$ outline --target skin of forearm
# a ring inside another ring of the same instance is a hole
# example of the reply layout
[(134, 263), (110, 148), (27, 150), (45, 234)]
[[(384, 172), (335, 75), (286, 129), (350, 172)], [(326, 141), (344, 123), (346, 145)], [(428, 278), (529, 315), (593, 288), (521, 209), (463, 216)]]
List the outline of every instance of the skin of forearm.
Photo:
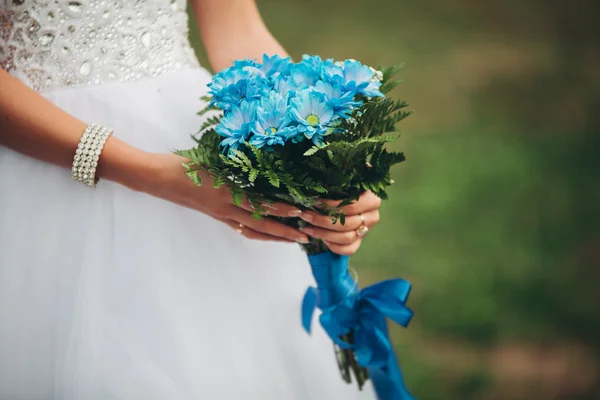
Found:
[[(0, 144), (13, 150), (36, 159), (69, 169), (72, 164), (74, 155), (82, 134), (88, 124), (65, 112), (0, 68)], [(118, 182), (131, 187), (139, 180), (132, 174), (144, 164), (144, 152), (126, 144), (112, 135), (105, 144), (97, 169), (97, 177)]]
[(278, 41), (274, 38), (266, 27), (253, 0), (195, 0), (192, 4), (198, 26), (209, 60), (214, 71), (217, 72), (231, 65), (233, 61), (247, 58), (260, 60), (263, 54), (287, 56), (287, 53)]

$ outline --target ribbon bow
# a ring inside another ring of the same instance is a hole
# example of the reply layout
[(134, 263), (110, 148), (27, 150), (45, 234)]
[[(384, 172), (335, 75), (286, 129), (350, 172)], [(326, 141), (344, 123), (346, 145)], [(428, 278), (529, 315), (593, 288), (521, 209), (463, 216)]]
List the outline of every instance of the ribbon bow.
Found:
[[(411, 288), (410, 283), (402, 279), (393, 279), (380, 282), (360, 290), (347, 271), (347, 258), (335, 256), (332, 252), (309, 257), (318, 288), (310, 287), (305, 294), (302, 306), (302, 323), (305, 330), (310, 333), (313, 314), (317, 307), (323, 311), (319, 319), (324, 329), (333, 341), (342, 348), (354, 350), (359, 364), (367, 368), (379, 398), (383, 400), (409, 400), (413, 399), (404, 385), (402, 375), (387, 332), (386, 316), (403, 327), (407, 327), (414, 313), (405, 305)], [(353, 345), (344, 341), (339, 337), (353, 331), (354, 341)], [(339, 267), (345, 264), (345, 270)]]

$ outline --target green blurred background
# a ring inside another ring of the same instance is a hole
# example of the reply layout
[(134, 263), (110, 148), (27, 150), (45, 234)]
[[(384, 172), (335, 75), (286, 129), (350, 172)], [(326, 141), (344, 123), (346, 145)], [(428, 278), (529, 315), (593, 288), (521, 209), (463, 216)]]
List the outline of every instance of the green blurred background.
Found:
[[(339, 59), (354, 58), (371, 65), (406, 63), (402, 84), (391, 96), (407, 99), (416, 113), (402, 123), (402, 139), (396, 143), (409, 159), (394, 170), (395, 183), (382, 210), (382, 220), (352, 260), (363, 284), (395, 276), (405, 277), (415, 285), (409, 304), (417, 313), (409, 329), (392, 328), (392, 334), (410, 388), (419, 399), (585, 400), (600, 399), (600, 159), (600, 101), (599, 2), (591, 0), (569, 1), (526, 1), (426, 0), (417, 1), (263, 0), (258, 3), (267, 25), (295, 59), (306, 53)], [(195, 29), (191, 32), (201, 61), (208, 65)]]

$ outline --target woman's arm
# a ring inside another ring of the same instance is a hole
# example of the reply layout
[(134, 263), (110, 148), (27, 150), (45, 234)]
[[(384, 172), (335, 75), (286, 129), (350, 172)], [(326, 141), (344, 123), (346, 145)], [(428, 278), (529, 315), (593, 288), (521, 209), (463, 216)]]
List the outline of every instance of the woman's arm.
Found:
[[(262, 240), (307, 241), (306, 236), (297, 230), (272, 220), (255, 221), (248, 211), (253, 209), (247, 201), (243, 206), (243, 210), (232, 203), (230, 192), (224, 188), (214, 189), (210, 183), (211, 178), (205, 173), (201, 172), (205, 184), (199, 188), (185, 175), (181, 164), (182, 158), (173, 154), (158, 154), (145, 152), (127, 144), (112, 135), (105, 143), (97, 169), (97, 177), (114, 181), (128, 187), (207, 214), (235, 228), (240, 224), (246, 226), (242, 233), (247, 237)], [(66, 168), (70, 168), (78, 144), (87, 124), (75, 118), (54, 105), (43, 97), (29, 88), (0, 68), (0, 144), (36, 159), (57, 165), (65, 168), (65, 174), (71, 174)], [(299, 211), (294, 207), (279, 203), (273, 214), (281, 216), (298, 215)]]
[(261, 60), (263, 54), (287, 56), (286, 52), (276, 39), (272, 36), (262, 20), (254, 0), (193, 0), (192, 5), (200, 33), (210, 62), (215, 73), (231, 65), (233, 61), (248, 58)]
[[(0, 144), (28, 156), (66, 168), (71, 167), (76, 149), (87, 124), (77, 119), (60, 109), (0, 68)], [(145, 169), (145, 153), (111, 136), (105, 144), (97, 170), (98, 177), (114, 181), (132, 188), (139, 189), (134, 186), (141, 181), (136, 174)]]

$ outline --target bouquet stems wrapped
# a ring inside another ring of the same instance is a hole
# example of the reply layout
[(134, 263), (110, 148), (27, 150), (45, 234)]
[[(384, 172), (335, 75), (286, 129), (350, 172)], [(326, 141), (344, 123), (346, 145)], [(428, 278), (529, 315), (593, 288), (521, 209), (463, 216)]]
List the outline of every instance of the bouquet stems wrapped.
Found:
[[(306, 56), (297, 64), (287, 58), (265, 56), (261, 63), (250, 60), (236, 61), (233, 66), (215, 75), (209, 86), (209, 95), (202, 98), (210, 104), (198, 114), (207, 116), (196, 138), (196, 148), (175, 152), (189, 160), (184, 165), (187, 175), (198, 185), (202, 184), (197, 172), (202, 169), (210, 174), (216, 187), (227, 186), (237, 206), (246, 197), (254, 207), (253, 216), (258, 219), (265, 217), (268, 203), (283, 202), (329, 215), (334, 223), (346, 223), (341, 208), (358, 199), (363, 192), (370, 190), (382, 199), (387, 199), (386, 188), (393, 183), (389, 168), (405, 159), (403, 153), (388, 151), (384, 145), (397, 139), (395, 125), (409, 115), (406, 102), (384, 97), (399, 82), (390, 79), (401, 67), (392, 67), (379, 71), (352, 60), (341, 62)], [(309, 332), (315, 307), (321, 310), (320, 322), (334, 343), (342, 377), (348, 382), (355, 380), (360, 388), (370, 378), (380, 399), (389, 400), (413, 399), (406, 389), (387, 331), (386, 317), (405, 327), (413, 315), (405, 304), (411, 285), (402, 279), (391, 279), (360, 290), (349, 270), (348, 257), (333, 254), (321, 240), (312, 239), (304, 245), (317, 286), (307, 290), (302, 306), (302, 325)], [(281, 219), (291, 226), (300, 227), (304, 222), (295, 218)], [(322, 202), (323, 198), (340, 201), (335, 208)]]

